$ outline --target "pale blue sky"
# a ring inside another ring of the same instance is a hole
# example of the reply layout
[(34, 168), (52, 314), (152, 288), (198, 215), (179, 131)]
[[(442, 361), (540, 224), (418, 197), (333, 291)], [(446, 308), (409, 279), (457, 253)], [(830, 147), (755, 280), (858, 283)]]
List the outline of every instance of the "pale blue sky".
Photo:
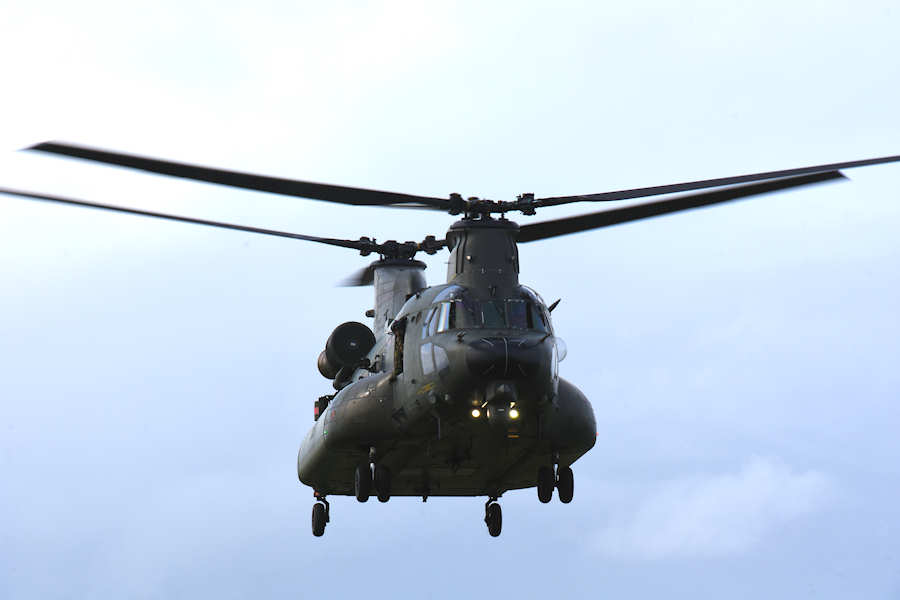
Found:
[[(330, 387), (313, 366), (330, 330), (371, 307), (371, 289), (335, 289), (332, 284), (367, 262), (340, 249), (0, 197), (0, 596), (7, 598), (320, 596), (421, 597), (566, 597), (900, 598), (900, 407), (900, 244), (899, 165), (848, 170), (851, 181), (522, 246), (522, 279), (549, 300), (563, 299), (553, 318), (570, 351), (560, 370), (592, 400), (598, 420), (598, 446), (575, 465), (575, 502), (540, 505), (533, 490), (505, 495), (503, 536), (487, 536), (481, 499), (394, 499), (386, 505), (334, 498), (332, 523), (321, 540), (309, 535), (310, 490), (295, 481), (295, 452), (312, 419), (312, 400)], [(288, 177), (432, 195), (454, 192), (497, 198), (594, 192), (900, 153), (900, 7), (891, 2), (637, 2), (603, 6), (598, 3), (321, 3), (65, 3), (28, 1), (6, 6), (0, 26), (0, 185), (328, 236), (415, 239), (444, 232), (452, 217), (340, 206), (218, 188), (14, 151), (39, 140), (57, 139)], [(428, 258), (430, 283), (443, 281), (445, 255)], [(596, 209), (576, 206), (545, 210), (539, 220)]]

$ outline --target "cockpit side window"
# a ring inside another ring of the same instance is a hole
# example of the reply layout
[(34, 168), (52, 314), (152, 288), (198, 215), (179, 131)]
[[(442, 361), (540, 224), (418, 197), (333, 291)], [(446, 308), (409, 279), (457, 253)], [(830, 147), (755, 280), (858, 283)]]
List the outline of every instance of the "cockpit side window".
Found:
[(480, 308), (477, 302), (470, 298), (465, 298), (455, 302), (455, 306), (454, 315), (456, 328), (481, 327), (481, 319)]
[(528, 316), (529, 324), (529, 329), (533, 329), (545, 333), (550, 333), (549, 321), (544, 310), (536, 304), (529, 303), (529, 312)]
[(423, 340), (434, 333), (435, 314), (438, 310), (437, 307), (433, 307), (422, 313), (424, 316), (422, 325), (421, 336)]
[(454, 303), (450, 302), (444, 302), (440, 304), (440, 308), (435, 320), (436, 322), (436, 333), (444, 332), (454, 328), (455, 323), (453, 322), (452, 315)]
[(481, 317), (478, 305), (474, 305), (470, 302), (466, 302), (459, 300), (443, 301), (432, 307), (429, 312), (429, 316), (426, 321), (427, 325), (423, 331), (423, 337), (435, 335), (435, 334), (462, 328), (481, 327)]

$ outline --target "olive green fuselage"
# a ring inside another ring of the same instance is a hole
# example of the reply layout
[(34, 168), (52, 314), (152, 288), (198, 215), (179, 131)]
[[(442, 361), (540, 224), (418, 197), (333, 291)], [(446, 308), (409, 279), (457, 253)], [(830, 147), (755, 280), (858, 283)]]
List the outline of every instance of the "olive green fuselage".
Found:
[[(374, 308), (384, 326), (366, 359), (342, 385), (301, 444), (298, 460), (298, 476), (320, 495), (353, 495), (355, 468), (374, 460), (392, 473), (391, 494), (397, 496), (499, 496), (507, 490), (536, 486), (538, 467), (556, 463), (567, 467), (594, 445), (597, 433), (592, 406), (574, 385), (558, 377), (558, 362), (565, 349), (553, 333), (547, 308), (537, 294), (518, 284), (518, 258), (512, 236), (516, 231), (504, 222), (493, 221), (474, 231), (471, 223), (450, 232), (453, 244), (447, 284), (413, 291), (399, 310)], [(381, 281), (376, 270), (376, 298), (383, 295), (389, 273), (386, 266)], [(403, 281), (424, 281), (418, 273), (404, 276)], [(403, 287), (389, 280), (389, 289)]]

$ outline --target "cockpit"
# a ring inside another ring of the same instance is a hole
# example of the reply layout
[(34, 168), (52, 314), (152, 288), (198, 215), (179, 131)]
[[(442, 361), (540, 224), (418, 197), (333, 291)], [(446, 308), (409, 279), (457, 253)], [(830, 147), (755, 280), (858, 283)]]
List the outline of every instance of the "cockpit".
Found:
[(543, 302), (538, 295), (527, 287), (521, 286), (515, 297), (503, 299), (477, 299), (467, 289), (460, 286), (451, 286), (441, 291), (434, 299), (432, 305), (425, 313), (422, 338), (443, 332), (460, 329), (483, 328), (531, 330), (542, 333), (552, 333), (549, 315)]

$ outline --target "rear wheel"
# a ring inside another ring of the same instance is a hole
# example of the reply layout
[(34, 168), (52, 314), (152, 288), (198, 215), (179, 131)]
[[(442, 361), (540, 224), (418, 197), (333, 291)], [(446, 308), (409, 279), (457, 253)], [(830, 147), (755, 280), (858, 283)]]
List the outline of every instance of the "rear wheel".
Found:
[(356, 467), (354, 482), (355, 492), (356, 499), (360, 502), (366, 502), (369, 498), (372, 485), (372, 476), (370, 464), (362, 464)]
[(557, 484), (558, 496), (561, 502), (567, 503), (572, 502), (574, 490), (574, 478), (572, 470), (570, 467), (558, 467), (558, 479)]
[(379, 501), (383, 503), (389, 501), (391, 494), (391, 474), (389, 469), (384, 466), (376, 465), (374, 472), (374, 487)]
[(325, 505), (318, 502), (313, 505), (312, 512), (312, 532), (315, 537), (320, 537), (324, 534), (327, 518)]
[(540, 467), (538, 470), (537, 483), (537, 492), (540, 502), (547, 503), (551, 500), (555, 483), (555, 478), (553, 468), (545, 465)]

